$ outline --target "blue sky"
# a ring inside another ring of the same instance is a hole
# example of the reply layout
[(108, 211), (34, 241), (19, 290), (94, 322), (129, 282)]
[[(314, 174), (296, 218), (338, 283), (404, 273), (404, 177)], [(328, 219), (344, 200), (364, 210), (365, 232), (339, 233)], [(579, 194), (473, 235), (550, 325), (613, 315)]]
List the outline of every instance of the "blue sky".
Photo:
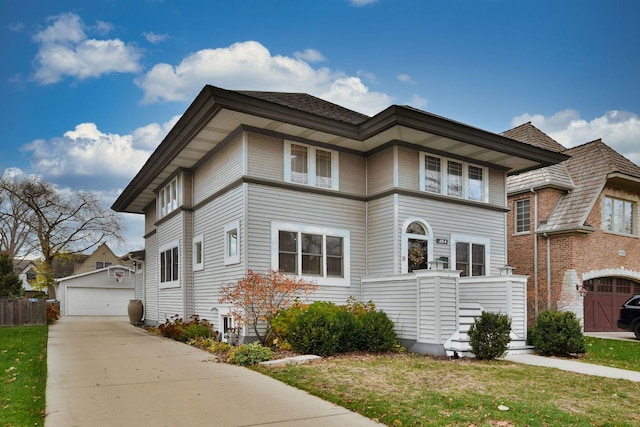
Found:
[[(640, 165), (640, 2), (633, 0), (536, 0), (353, 0), (291, 1), (245, 0), (225, 1), (123, 0), (71, 1), (0, 0), (0, 123), (3, 133), (0, 167), (1, 172), (36, 174), (59, 187), (94, 191), (109, 207), (205, 83), (231, 89), (307, 92), (372, 116), (391, 104), (406, 104), (497, 133), (529, 121), (569, 148), (598, 138)], [(118, 253), (142, 248), (142, 219), (126, 215), (127, 242), (113, 248)]]

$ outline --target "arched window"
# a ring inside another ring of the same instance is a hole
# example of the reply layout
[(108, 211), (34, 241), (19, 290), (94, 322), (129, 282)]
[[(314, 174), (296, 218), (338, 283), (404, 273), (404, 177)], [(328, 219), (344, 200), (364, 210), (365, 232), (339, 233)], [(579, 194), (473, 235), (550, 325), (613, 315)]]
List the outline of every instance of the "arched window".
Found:
[(402, 272), (405, 273), (423, 269), (427, 269), (431, 254), (431, 240), (430, 242), (431, 231), (429, 225), (421, 219), (414, 218), (406, 221), (403, 228), (402, 251)]

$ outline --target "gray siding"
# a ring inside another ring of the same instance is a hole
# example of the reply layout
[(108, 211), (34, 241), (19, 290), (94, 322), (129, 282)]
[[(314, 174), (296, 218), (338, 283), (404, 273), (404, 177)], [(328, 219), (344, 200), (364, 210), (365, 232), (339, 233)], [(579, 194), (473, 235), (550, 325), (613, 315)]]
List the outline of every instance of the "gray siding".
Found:
[(153, 234), (145, 239), (145, 271), (144, 276), (145, 284), (144, 297), (143, 299), (145, 315), (145, 323), (152, 324), (160, 321), (159, 314), (159, 296), (158, 257), (157, 234)]
[(277, 181), (283, 181), (284, 177), (284, 143), (282, 139), (275, 138), (257, 134), (248, 133), (247, 174), (252, 177)]
[(416, 191), (420, 190), (419, 182), (420, 172), (419, 167), (420, 169), (419, 160), (420, 158), (419, 151), (402, 147), (398, 147), (398, 186), (403, 189)]
[(333, 286), (320, 286), (313, 299), (321, 299), (343, 304), (349, 296), (359, 296), (360, 277), (364, 275), (365, 245), (365, 203), (347, 199), (318, 194), (310, 194), (260, 185), (250, 184), (248, 188), (248, 209), (247, 213), (248, 223), (247, 239), (248, 249), (248, 268), (258, 271), (265, 271), (271, 268), (271, 221), (287, 221), (295, 224), (334, 228), (349, 231), (351, 243), (350, 249), (351, 263), (350, 287)]
[(155, 230), (155, 223), (157, 219), (157, 215), (156, 211), (157, 207), (154, 199), (154, 201), (149, 208), (145, 213), (144, 234), (145, 235)]
[(364, 196), (366, 192), (366, 159), (362, 156), (345, 153), (339, 153), (339, 192), (347, 194), (360, 196)]
[(367, 191), (368, 195), (374, 195), (385, 191), (392, 190), (394, 181), (393, 178), (393, 163), (394, 159), (393, 152), (393, 148), (388, 148), (372, 155), (367, 158)]
[(241, 135), (224, 147), (195, 171), (193, 179), (194, 187), (194, 205), (198, 205), (197, 204), (239, 178), (243, 175), (244, 162), (243, 149), (243, 136)]
[[(183, 222), (186, 221), (182, 212), (158, 226), (157, 237), (157, 248), (155, 252), (146, 254), (148, 260), (149, 257), (159, 258), (159, 249), (166, 244), (178, 240), (179, 242), (179, 275), (180, 287), (159, 289), (159, 304), (158, 308), (159, 320), (161, 322), (170, 317), (176, 315), (183, 318), (187, 316), (185, 309), (184, 291), (185, 281), (184, 273), (185, 251), (185, 240), (183, 234)], [(156, 279), (159, 284), (159, 262), (156, 260)]]
[(243, 220), (244, 212), (244, 195), (243, 186), (238, 186), (195, 210), (194, 215), (194, 235), (203, 235), (204, 270), (193, 271), (194, 289), (194, 312), (200, 316), (214, 323), (215, 327), (219, 329), (217, 312), (211, 309), (217, 306), (220, 295), (220, 287), (235, 282), (244, 275), (244, 245), (240, 245), (241, 262), (237, 264), (224, 266), (224, 225), (240, 219), (240, 242), (244, 242), (246, 228)]
[(458, 323), (457, 314), (457, 282), (458, 274), (454, 272), (447, 272), (426, 271), (417, 273), (419, 283), (417, 333), (417, 343), (444, 344), (457, 330)]
[(497, 170), (489, 170), (489, 203), (500, 206), (506, 206), (506, 177), (505, 173)]
[(414, 277), (405, 276), (392, 276), (377, 278), (369, 278), (363, 279), (363, 300), (366, 301), (372, 300), (376, 305), (376, 309), (384, 311), (394, 323), (395, 328), (398, 338), (405, 340), (416, 340), (417, 334), (416, 320), (417, 306), (417, 281)]
[(367, 275), (388, 274), (393, 273), (394, 253), (394, 200), (395, 196), (391, 195), (368, 202), (368, 218), (367, 222), (368, 226), (367, 246), (368, 250), (367, 263)]

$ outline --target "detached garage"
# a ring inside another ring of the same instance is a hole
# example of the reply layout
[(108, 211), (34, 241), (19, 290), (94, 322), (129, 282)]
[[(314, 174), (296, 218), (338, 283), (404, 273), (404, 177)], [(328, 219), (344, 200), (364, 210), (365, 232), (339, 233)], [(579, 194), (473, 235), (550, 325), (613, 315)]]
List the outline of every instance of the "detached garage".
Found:
[(128, 302), (135, 298), (135, 285), (131, 269), (125, 266), (111, 266), (104, 268), (56, 280), (56, 294), (60, 302), (61, 315), (65, 316), (82, 315), (105, 315), (112, 316), (127, 315)]

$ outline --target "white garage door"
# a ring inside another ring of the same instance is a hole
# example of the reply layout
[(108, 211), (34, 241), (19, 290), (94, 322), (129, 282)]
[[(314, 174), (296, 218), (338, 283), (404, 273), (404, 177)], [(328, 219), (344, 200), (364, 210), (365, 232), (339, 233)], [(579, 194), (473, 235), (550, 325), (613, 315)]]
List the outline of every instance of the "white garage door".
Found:
[(95, 288), (83, 287), (67, 287), (67, 315), (128, 315), (127, 308), (130, 300), (134, 298), (134, 289)]

